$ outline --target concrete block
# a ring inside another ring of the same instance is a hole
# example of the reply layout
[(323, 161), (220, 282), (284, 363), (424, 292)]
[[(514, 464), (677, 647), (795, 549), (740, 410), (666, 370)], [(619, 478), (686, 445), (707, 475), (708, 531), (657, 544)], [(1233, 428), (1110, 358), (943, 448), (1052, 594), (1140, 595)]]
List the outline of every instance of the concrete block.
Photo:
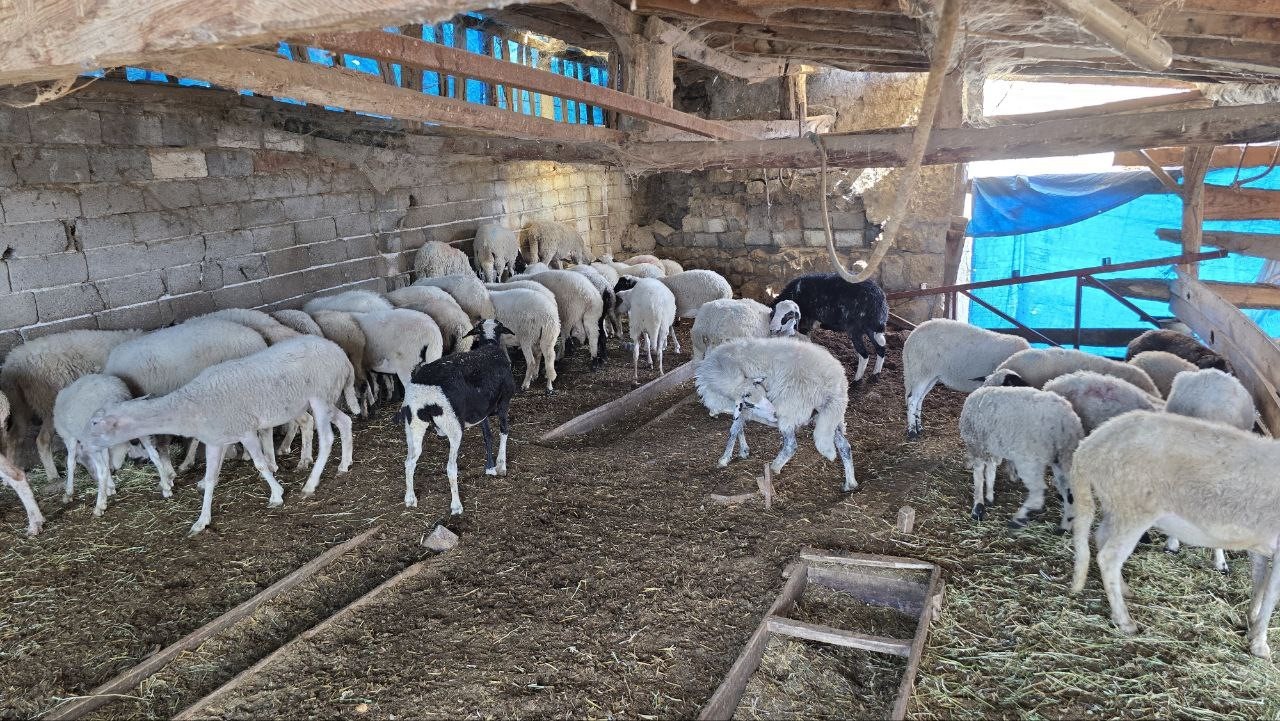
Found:
[(148, 241), (179, 237), (190, 235), (193, 231), (191, 220), (189, 215), (183, 211), (156, 211), (130, 214), (133, 223), (135, 240)]
[(97, 318), (92, 315), (82, 315), (55, 322), (43, 323), (23, 329), (21, 333), (28, 341), (55, 334), (73, 330), (91, 330), (97, 328)]
[(253, 190), (240, 178), (217, 177), (191, 181), (198, 184), (199, 192), (202, 203), (209, 205), (215, 205), (231, 203), (237, 203), (254, 199)]
[(13, 158), (13, 167), (18, 180), (28, 184), (69, 183), (80, 183), (89, 181), (90, 171), (88, 156), (83, 148), (64, 148), (26, 147), (18, 149)]
[(146, 183), (140, 187), (144, 200), (146, 210), (167, 210), (184, 208), (200, 204), (199, 187), (189, 181), (178, 181), (166, 181)]
[(298, 243), (307, 244), (334, 240), (338, 236), (333, 218), (320, 218), (312, 220), (304, 221), (294, 224), (296, 238)]
[(315, 267), (339, 262), (347, 259), (346, 241), (341, 239), (318, 243), (307, 246), (310, 267)]
[(249, 231), (238, 230), (234, 231), (208, 233), (204, 234), (205, 244), (205, 259), (212, 260), (230, 258), (255, 252), (256, 246), (253, 234)]
[(0, 148), (0, 189), (15, 186), (18, 182), (18, 177), (13, 167), (13, 157), (16, 152), (12, 149)]
[(100, 295), (108, 307), (118, 307), (156, 300), (166, 294), (166, 288), (162, 274), (149, 272), (121, 278), (102, 280), (94, 283)]
[(205, 242), (203, 236), (197, 235), (166, 240), (162, 242), (147, 243), (147, 257), (150, 262), (150, 267), (156, 270), (203, 261), (205, 253)]
[(370, 257), (378, 255), (379, 251), (376, 239), (373, 236), (369, 235), (346, 239), (347, 257), (354, 259), (359, 258)]
[(0, 331), (0, 357), (5, 357), (12, 350), (23, 343), (23, 338), (20, 332), (16, 330)]
[(685, 233), (692, 233), (705, 232), (706, 227), (704, 218), (686, 215), (681, 222), (681, 230)]
[(206, 166), (208, 175), (212, 177), (239, 177), (251, 175), (253, 171), (253, 157), (251, 153), (244, 150), (219, 149), (205, 151)]
[(101, 115), (101, 127), (102, 141), (109, 145), (128, 145), (157, 146), (163, 144), (163, 136), (161, 116), (153, 114), (106, 113)]
[(86, 185), (79, 189), (81, 207), (83, 216), (87, 218), (96, 218), (111, 215), (143, 211), (148, 209), (142, 191), (134, 186), (114, 184)]
[(148, 247), (141, 243), (125, 243), (101, 248), (89, 248), (85, 250), (89, 280), (99, 280), (137, 274), (153, 269), (148, 257)]
[(376, 281), (379, 271), (380, 257), (368, 257), (352, 260), (342, 265), (344, 277), (349, 283), (353, 283), (360, 287), (362, 283), (372, 280)]
[(168, 146), (193, 146), (202, 144), (209, 124), (207, 119), (184, 113), (170, 112), (161, 116), (162, 144)]
[(247, 228), (284, 223), (286, 218), (282, 201), (278, 200), (263, 200), (261, 201), (251, 201), (240, 206), (240, 227)]
[(0, 329), (12, 329), (35, 323), (38, 319), (34, 296), (31, 292), (10, 294), (5, 297), (4, 302), (0, 303)]
[(31, 138), (28, 120), (28, 113), (25, 109), (21, 109), (4, 106), (0, 106), (0, 142), (8, 142), (20, 144), (27, 144), (31, 142)]
[(336, 231), (339, 237), (348, 237), (372, 234), (372, 227), (368, 214), (354, 213), (356, 214), (345, 215), (334, 218)]
[(835, 246), (841, 248), (864, 247), (864, 232), (861, 230), (838, 230), (833, 233)]
[(138, 148), (95, 148), (88, 151), (92, 181), (98, 182), (117, 182), (147, 180), (152, 179), (151, 165), (147, 150)]
[(4, 208), (3, 218), (6, 223), (18, 223), (32, 221), (69, 219), (81, 216), (79, 197), (70, 191), (49, 189), (35, 189), (33, 190), (17, 190), (0, 194), (0, 207)]
[(203, 284), (204, 274), (202, 270), (203, 263), (191, 263), (165, 269), (159, 274), (167, 293), (174, 296), (182, 294), (196, 292), (207, 288)]
[(270, 252), (265, 254), (269, 275), (276, 276), (291, 273), (309, 268), (309, 248), (298, 246)]
[(437, 525), (433, 531), (422, 539), (421, 544), (430, 550), (441, 553), (450, 550), (456, 546), (458, 542), (458, 536), (442, 525)]
[(850, 211), (841, 211), (839, 212), (832, 212), (830, 215), (832, 226), (834, 230), (856, 230), (860, 231), (866, 226), (866, 219), (864, 213)]
[(56, 286), (84, 282), (88, 278), (85, 254), (78, 252), (62, 252), (28, 258), (12, 258), (7, 261), (9, 282), (13, 289), (18, 291)]
[(210, 206), (196, 205), (183, 211), (188, 216), (193, 233), (209, 231), (219, 231), (230, 228), (237, 228), (240, 217), (238, 206), (229, 204)]
[(718, 244), (718, 239), (715, 234), (705, 233), (695, 233), (691, 234), (685, 234), (686, 241), (689, 245), (697, 247), (716, 247)]
[(260, 280), (268, 276), (267, 259), (261, 254), (251, 254), (218, 261), (218, 265), (222, 268), (223, 283), (238, 283), (250, 280)]
[(803, 241), (803, 232), (799, 229), (788, 229), (784, 230), (774, 230), (772, 234), (775, 245), (787, 246), (788, 245), (800, 245)]
[(275, 303), (304, 295), (307, 291), (305, 279), (301, 273), (294, 273), (286, 275), (266, 278), (258, 284), (259, 290), (264, 303)]
[(705, 231), (711, 233), (723, 233), (729, 230), (727, 220), (720, 218), (712, 218), (705, 221)]
[(98, 113), (81, 109), (68, 109), (60, 107), (55, 103), (50, 105), (32, 107), (27, 110), (30, 123), (30, 140), (34, 143), (81, 145), (87, 146), (100, 145), (102, 141), (101, 126)]
[(77, 242), (83, 249), (98, 248), (133, 242), (135, 232), (129, 215), (110, 215), (105, 217), (95, 218), (81, 218), (77, 220), (75, 225)]
[(258, 174), (248, 178), (254, 199), (284, 198), (296, 195), (292, 179), (286, 175), (266, 175)]
[(825, 246), (827, 241), (825, 232), (822, 230), (803, 230), (803, 244), (812, 247), (818, 247)]
[(183, 320), (218, 310), (212, 292), (194, 292), (193, 293), (171, 297), (168, 302), (175, 320)]
[(318, 196), (322, 199), (323, 215), (337, 216), (356, 213), (371, 210), (373, 207), (361, 208), (360, 194), (348, 193), (337, 193)]
[(265, 128), (262, 132), (263, 146), (269, 149), (290, 152), (301, 152), (305, 150), (305, 137), (273, 128)]
[(261, 148), (263, 143), (261, 128), (250, 125), (221, 125), (217, 131), (216, 145), (225, 148)]
[(744, 244), (750, 246), (765, 246), (770, 245), (773, 241), (772, 236), (768, 229), (760, 228), (754, 228), (746, 231), (744, 238)]
[(168, 298), (143, 304), (107, 310), (97, 315), (98, 328), (105, 330), (134, 329), (155, 329), (172, 323), (176, 318)]
[(324, 291), (342, 285), (346, 282), (340, 268), (335, 265), (321, 268), (311, 268), (301, 273), (303, 277), (308, 292)]
[(100, 312), (106, 308), (105, 303), (98, 291), (92, 284), (81, 284), (34, 292), (38, 315), (40, 322), (52, 322), (84, 314)]
[(262, 298), (258, 282), (248, 282), (238, 285), (226, 286), (212, 293), (216, 306), (220, 308), (252, 308), (262, 304)]
[(284, 249), (293, 246), (296, 242), (293, 224), (286, 224), (267, 226), (250, 229), (253, 237), (255, 250), (261, 252)]
[(0, 225), (0, 256), (15, 258), (38, 256), (67, 251), (71, 245), (67, 231), (67, 226), (61, 221), (43, 221), (31, 223)]
[(294, 221), (308, 220), (328, 215), (325, 208), (325, 198), (321, 195), (306, 195), (282, 198), (280, 202), (283, 204), (286, 219)]
[(204, 151), (193, 149), (152, 148), (147, 152), (152, 175), (157, 179), (203, 178), (210, 174), (206, 162), (206, 157)]

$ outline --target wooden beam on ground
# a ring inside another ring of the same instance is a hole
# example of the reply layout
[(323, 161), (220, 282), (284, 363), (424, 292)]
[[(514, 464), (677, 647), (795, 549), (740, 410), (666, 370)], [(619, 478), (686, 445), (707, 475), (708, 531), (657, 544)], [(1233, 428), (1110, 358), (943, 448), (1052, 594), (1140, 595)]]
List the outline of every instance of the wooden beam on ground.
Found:
[(1280, 191), (1254, 188), (1232, 188), (1217, 186), (1205, 186), (1204, 220), (1247, 220), (1280, 219)]
[[(1259, 167), (1268, 165), (1280, 158), (1280, 145), (1251, 145), (1247, 147), (1238, 145), (1219, 145), (1214, 151), (1210, 165), (1211, 168)], [(1148, 149), (1144, 152), (1154, 161), (1162, 167), (1181, 167), (1183, 160), (1183, 147), (1161, 147)], [(1124, 151), (1116, 153), (1113, 162), (1113, 166), (1130, 166), (1145, 165), (1144, 161), (1133, 152)]]
[(158, 54), (205, 48), (275, 44), (280, 38), (301, 33), (343, 31), (447, 20), (460, 13), (511, 4), (512, 0), (362, 0), (340, 6), (312, 0), (281, 0), (277, 2), (180, 0), (100, 0), (87, 4), (78, 0), (51, 0), (38, 3), (20, 2), (0, 3), (0, 85), (71, 78), (87, 70), (106, 67), (141, 66)]
[[(1199, 253), (1203, 229), (1205, 186), (1204, 180), (1214, 148), (1205, 144), (1186, 147), (1184, 162), (1184, 182), (1182, 196), (1182, 246), (1184, 255)], [(1180, 269), (1193, 277), (1198, 277), (1198, 263), (1183, 264)]]
[(540, 442), (546, 442), (589, 432), (617, 420), (637, 408), (651, 403), (665, 393), (694, 378), (696, 364), (689, 362), (635, 389), (621, 397), (578, 416), (545, 434), (540, 438)]
[(306, 41), (313, 45), (408, 66), (469, 77), (486, 82), (575, 100), (706, 137), (733, 140), (751, 139), (756, 137), (723, 124), (678, 111), (672, 108), (607, 88), (557, 74), (401, 35), (375, 31), (310, 37)]
[(1049, 3), (1080, 24), (1082, 28), (1095, 36), (1141, 68), (1154, 71), (1165, 70), (1172, 64), (1173, 50), (1169, 43), (1127, 11), (1109, 0), (1049, 0)]
[[(1280, 310), (1280, 286), (1263, 283), (1237, 283), (1221, 281), (1201, 281), (1201, 285), (1235, 307), (1262, 310)], [(1107, 285), (1125, 297), (1158, 301), (1168, 301), (1172, 298), (1169, 279), (1157, 278), (1114, 278), (1106, 280)]]
[(336, 105), (347, 109), (392, 116), (404, 120), (428, 122), (508, 136), (535, 139), (596, 142), (616, 142), (624, 136), (617, 131), (591, 126), (564, 124), (460, 100), (428, 95), (412, 90), (387, 85), (366, 74), (342, 68), (332, 68), (292, 62), (272, 54), (243, 50), (204, 50), (180, 55), (154, 59), (143, 64), (148, 68), (180, 76), (200, 78), (224, 87), (249, 89), (267, 95), (284, 95), (317, 104)]
[(1080, 118), (1101, 115), (1124, 113), (1199, 102), (1202, 108), (1210, 104), (1198, 88), (1184, 92), (1132, 99), (1068, 109), (1024, 114), (987, 116), (983, 119), (985, 123), (998, 125), (1017, 124), (1050, 120)]
[(1231, 304), (1204, 285), (1181, 273), (1172, 286), (1173, 296), (1171, 306), (1178, 317), (1194, 330), (1208, 346), (1226, 357), (1231, 364), (1236, 376), (1249, 390), (1265, 425), (1274, 434), (1280, 427), (1280, 396), (1276, 389), (1280, 382), (1280, 348), (1252, 321)]
[[(1221, 248), (1236, 254), (1280, 260), (1280, 234), (1255, 233), (1216, 231), (1204, 231), (1202, 235), (1202, 244)], [(1162, 240), (1178, 243), (1182, 242), (1181, 232), (1174, 228), (1161, 228), (1156, 231), (1157, 237)]]
[(910, 654), (911, 641), (862, 634), (827, 626), (775, 616), (770, 616), (767, 620), (768, 631), (790, 637), (844, 647), (906, 657)]

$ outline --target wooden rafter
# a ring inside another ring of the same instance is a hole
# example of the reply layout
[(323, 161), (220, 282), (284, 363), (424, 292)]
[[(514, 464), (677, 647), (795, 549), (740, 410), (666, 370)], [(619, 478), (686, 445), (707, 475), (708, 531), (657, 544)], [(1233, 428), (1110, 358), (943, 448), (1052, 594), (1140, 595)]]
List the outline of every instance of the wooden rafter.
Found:
[(1078, 108), (1013, 115), (998, 115), (985, 117), (983, 121), (993, 124), (1010, 124), (1085, 117), (1138, 111), (1170, 106), (1180, 106), (1193, 103), (1202, 107), (1210, 104), (1199, 89), (1193, 89), (1184, 92), (1124, 100)]
[(204, 50), (172, 56), (156, 58), (145, 63), (144, 67), (179, 76), (198, 77), (223, 87), (246, 88), (265, 95), (287, 96), (314, 103), (391, 116), (403, 120), (420, 121), (514, 137), (549, 140), (600, 142), (618, 142), (624, 135), (618, 131), (592, 126), (566, 124), (455, 99), (435, 96), (386, 84), (365, 74), (350, 70), (296, 63), (272, 54), (243, 50)]
[[(1227, 250), (1233, 253), (1276, 260), (1280, 260), (1280, 235), (1275, 234), (1217, 231), (1204, 231), (1202, 235), (1202, 243)], [(1182, 237), (1179, 229), (1171, 228), (1161, 228), (1156, 231), (1157, 238), (1170, 242), (1181, 243)]]
[[(1275, 160), (1280, 160), (1280, 148), (1274, 145), (1252, 145), (1248, 147), (1233, 145), (1215, 147), (1210, 168), (1268, 166)], [(1148, 157), (1163, 167), (1182, 167), (1183, 151), (1181, 147), (1162, 147), (1147, 150)], [(1144, 164), (1143, 160), (1128, 152), (1120, 152), (1114, 157), (1113, 166), (1132, 166)]]
[(725, 125), (675, 110), (669, 107), (610, 89), (553, 73), (401, 35), (375, 31), (310, 37), (308, 41), (313, 45), (418, 68), (468, 77), (487, 82), (575, 100), (711, 138), (741, 140), (755, 137)]

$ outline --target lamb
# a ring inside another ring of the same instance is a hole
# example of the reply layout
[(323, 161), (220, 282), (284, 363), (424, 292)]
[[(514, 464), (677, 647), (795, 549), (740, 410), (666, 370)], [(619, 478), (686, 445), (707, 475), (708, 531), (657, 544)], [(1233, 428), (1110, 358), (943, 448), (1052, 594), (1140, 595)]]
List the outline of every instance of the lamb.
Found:
[[(719, 274), (709, 270), (691, 270), (658, 279), (675, 294), (677, 302), (677, 318), (692, 318), (703, 304), (715, 300), (732, 298), (733, 292), (731, 285)], [(625, 290), (634, 285), (636, 277), (624, 277), (619, 280), (614, 291)]]
[(319, 456), (302, 491), (305, 496), (315, 491), (334, 442), (331, 423), (338, 426), (342, 445), (339, 473), (345, 473), (351, 464), (351, 419), (336, 406), (343, 397), (352, 411), (357, 411), (353, 368), (338, 345), (321, 338), (305, 335), (276, 344), (251, 356), (230, 360), (208, 367), (187, 384), (163, 397), (134, 399), (115, 404), (95, 414), (89, 422), (87, 441), (103, 448), (147, 435), (172, 434), (194, 438), (206, 444), (206, 467), (202, 511), (190, 534), (200, 533), (211, 521), (212, 498), (227, 445), (242, 443), (271, 490), (269, 507), (283, 505), (283, 489), (273, 476), (259, 438), (260, 431), (282, 425), (310, 410), (319, 431)]
[(545, 263), (561, 269), (566, 259), (575, 263), (589, 263), (591, 259), (586, 251), (585, 244), (577, 230), (564, 224), (551, 221), (532, 221), (526, 231), (526, 237), (530, 253), (530, 260)]
[(395, 375), (406, 388), (410, 381), (413, 370), (421, 364), (433, 362), (442, 356), (443, 340), (439, 329), (429, 315), (403, 307), (381, 312), (352, 314), (366, 337), (365, 356), (367, 369), (373, 372)]
[(446, 243), (438, 241), (428, 241), (418, 248), (414, 256), (413, 267), (418, 274), (419, 279), (423, 278), (440, 277), (458, 274), (472, 274), (470, 264), (465, 253)]
[(1057, 348), (1033, 349), (1018, 351), (1001, 363), (983, 384), (987, 386), (1028, 386), (1041, 389), (1050, 379), (1080, 370), (1087, 370), (1119, 378), (1158, 398), (1159, 392), (1152, 380), (1142, 369), (1132, 365), (1072, 349)]
[(467, 334), (471, 328), (469, 317), (452, 297), (441, 288), (426, 286), (410, 286), (390, 292), (387, 296), (397, 307), (409, 309), (428, 314), (436, 324), (442, 336), (443, 346), (451, 352), (469, 351), (471, 341)]
[(859, 358), (854, 380), (859, 381), (863, 378), (870, 356), (863, 342), (864, 337), (870, 340), (877, 356), (871, 379), (878, 380), (886, 354), (885, 333), (888, 316), (887, 300), (882, 290), (872, 281), (850, 284), (835, 273), (817, 273), (800, 276), (789, 281), (772, 303), (775, 308), (780, 301), (792, 300), (800, 307), (801, 317), (798, 330), (807, 336), (817, 323), (829, 330), (847, 333)]
[(497, 282), (505, 271), (515, 274), (515, 258), (520, 254), (519, 243), (515, 233), (497, 223), (483, 223), (476, 230), (473, 246), (475, 269), (489, 282)]
[(557, 357), (563, 357), (567, 338), (572, 335), (580, 339), (585, 338), (592, 359), (590, 367), (594, 370), (603, 366), (607, 358), (607, 348), (603, 340), (603, 325), (606, 311), (605, 302), (590, 281), (580, 274), (565, 270), (553, 270), (533, 275), (529, 279), (546, 286), (555, 296), (560, 319), (560, 335), (557, 347)]
[(323, 331), (307, 313), (301, 310), (291, 309), (286, 309), (273, 312), (269, 315), (275, 320), (299, 333), (323, 337)]
[(793, 301), (784, 301), (771, 313), (768, 307), (750, 299), (720, 299), (706, 303), (697, 311), (691, 331), (693, 347), (691, 360), (700, 361), (710, 349), (736, 338), (779, 336), (795, 336), (795, 327), (800, 315)]
[(268, 344), (273, 344), (299, 335), (299, 331), (290, 328), (264, 312), (252, 309), (234, 308), (229, 308), (216, 311), (189, 319), (183, 322), (189, 322), (207, 319), (218, 319), (233, 322), (252, 329), (259, 333)]
[[(88, 423), (97, 411), (133, 398), (125, 382), (116, 377), (102, 374), (86, 374), (60, 391), (55, 404), (53, 425), (67, 448), (67, 474), (62, 502), (67, 503), (72, 500), (74, 489), (74, 471), (79, 457), (97, 484), (97, 497), (94, 510), (94, 516), (101, 516), (106, 509), (108, 496), (114, 493), (108, 448), (93, 446), (87, 442)], [(163, 466), (157, 449), (149, 436), (142, 436), (140, 441), (148, 456), (158, 470)], [(168, 498), (172, 496), (172, 480), (161, 473), (160, 489), (163, 497)]]
[(46, 336), (29, 341), (11, 350), (0, 368), (0, 393), (6, 395), (12, 407), (12, 425), (5, 439), (5, 425), (0, 425), (0, 454), (9, 454), (16, 457), (19, 445), (28, 437), (32, 417), (39, 419), (41, 426), (36, 438), (36, 449), (49, 481), (60, 481), (52, 450), (53, 426), (53, 410), (58, 392), (82, 375), (102, 372), (108, 356), (116, 346), (142, 335), (142, 331), (73, 330)]
[[(479, 424), (483, 433), (486, 458), (486, 476), (505, 476), (508, 433), (508, 411), (515, 387), (509, 358), (501, 346), (502, 335), (513, 335), (500, 321), (490, 319), (481, 322), (470, 333), (475, 339), (472, 351), (451, 356), (420, 367), (414, 372), (412, 381), (406, 388), (405, 403), (394, 419), (405, 425), (408, 450), (405, 463), (406, 482), (405, 507), (417, 507), (417, 499), (414, 489), (414, 476), (425, 432), (434, 420), (438, 434), (449, 439), (449, 456), (446, 469), (451, 491), (451, 514), (458, 515), (463, 513), (457, 482), (457, 457), (464, 429)], [(495, 461), (489, 419), (497, 415), (499, 427), (499, 442)]]
[(1135, 411), (1110, 420), (1079, 444), (1074, 460), (1070, 487), (1078, 505), (1073, 533), (1074, 569), (1071, 594), (1078, 594), (1085, 585), (1090, 555), (1088, 535), (1092, 525), (1095, 495), (1104, 515), (1095, 535), (1098, 548), (1098, 566), (1111, 610), (1111, 618), (1122, 633), (1133, 634), (1137, 629), (1123, 600), (1128, 591), (1121, 568), (1145, 532), (1152, 527), (1195, 545), (1249, 551), (1252, 564), (1253, 592), (1248, 618), (1250, 649), (1255, 656), (1270, 659), (1267, 630), (1280, 586), (1280, 570), (1276, 569), (1277, 539), (1280, 535), (1280, 484), (1276, 483), (1274, 469), (1280, 466), (1280, 442), (1218, 423), (1176, 414)]
[(667, 337), (674, 323), (677, 305), (675, 294), (657, 279), (640, 279), (631, 289), (622, 291), (618, 294), (620, 311), (627, 314), (633, 354), (633, 383), (639, 386), (638, 369), (641, 336), (645, 336), (649, 367), (653, 368), (652, 357), (653, 347), (657, 347), (659, 375), (664, 375), (663, 356)]
[(469, 269), (466, 273), (420, 279), (412, 285), (417, 286), (438, 287), (448, 292), (467, 314), (473, 323), (486, 318), (492, 318), (494, 310), (488, 296), (488, 291), (480, 280)]
[(541, 292), (520, 288), (491, 292), (492, 303), (495, 309), (495, 319), (512, 332), (512, 337), (504, 340), (504, 346), (519, 346), (526, 362), (526, 372), (520, 390), (528, 390), (532, 382), (538, 375), (538, 360), (542, 361), (546, 378), (546, 395), (554, 394), (556, 347), (561, 330), (558, 310), (554, 301)]
[(1152, 380), (1162, 397), (1167, 397), (1175, 377), (1179, 373), (1198, 370), (1197, 366), (1186, 360), (1168, 351), (1142, 351), (1126, 361), (1142, 369)]
[(681, 264), (676, 261), (668, 259), (660, 259), (659, 263), (667, 276), (683, 272), (685, 270)]
[[(42, 529), (44, 518), (35, 500), (34, 495), (27, 481), (24, 471), (8, 458), (4, 452), (0, 451), (0, 481), (14, 490), (18, 496), (25, 510), (28, 521), (27, 534), (33, 536), (39, 534)], [(7, 427), (11, 411), (10, 403), (4, 394), (0, 392), (0, 428)]]
[(304, 304), (303, 311), (308, 314), (314, 316), (316, 312), (324, 310), (358, 313), (383, 311), (392, 309), (392, 304), (387, 299), (376, 293), (365, 290), (351, 290), (332, 295), (319, 297), (311, 299)]
[(1232, 371), (1229, 363), (1224, 357), (1205, 346), (1189, 335), (1166, 329), (1155, 329), (1143, 333), (1129, 343), (1126, 352), (1126, 362), (1141, 352), (1155, 350), (1167, 351), (1188, 361), (1200, 368), (1214, 368), (1228, 372)]
[(946, 319), (933, 319), (920, 324), (907, 337), (903, 350), (904, 380), (907, 414), (907, 438), (917, 439), (923, 432), (922, 409), (924, 399), (938, 382), (953, 390), (968, 393), (982, 386), (984, 379), (1013, 354), (1030, 347), (1029, 343), (1021, 337), (991, 331), (963, 322)]
[(1008, 525), (1012, 528), (1026, 527), (1032, 513), (1044, 508), (1044, 477), (1046, 465), (1052, 469), (1055, 486), (1063, 498), (1063, 512), (1059, 528), (1068, 529), (1072, 522), (1072, 498), (1067, 490), (1073, 454), (1084, 433), (1081, 422), (1067, 400), (1056, 393), (1023, 387), (984, 387), (976, 390), (965, 399), (960, 419), (960, 431), (973, 475), (972, 517), (980, 521), (984, 516), (986, 505), (994, 500), (994, 484), (997, 468), (1002, 459), (1011, 461), (1016, 475), (1027, 488), (1028, 495)]
[(1164, 401), (1123, 380), (1091, 371), (1077, 371), (1053, 379), (1044, 385), (1043, 390), (1058, 394), (1067, 400), (1080, 420), (1084, 434), (1090, 433), (1107, 420), (1133, 410), (1161, 411), (1166, 407)]
[(621, 276), (613, 266), (607, 263), (598, 261), (590, 264), (590, 267), (596, 270), (607, 282), (610, 288), (614, 287)]
[(830, 461), (839, 455), (844, 471), (843, 491), (850, 492), (857, 488), (850, 444), (846, 438), (844, 417), (848, 404), (848, 385), (843, 367), (830, 353), (820, 346), (788, 338), (744, 338), (730, 341), (710, 350), (697, 367), (696, 387), (700, 398), (711, 414), (729, 413), (734, 417), (725, 451), (719, 461), (720, 466), (727, 466), (737, 441), (740, 457), (747, 458), (749, 451), (743, 428), (747, 419), (778, 428), (782, 438), (781, 450), (771, 465), (773, 473), (780, 473), (796, 451), (796, 430), (813, 421), (815, 448)]
[(367, 382), (368, 370), (365, 364), (365, 352), (367, 343), (363, 330), (351, 314), (338, 311), (318, 311), (311, 316), (323, 332), (323, 337), (335, 343), (343, 350), (354, 369), (356, 388), (362, 403), (362, 412), (367, 412), (367, 405), (374, 401), (371, 388)]

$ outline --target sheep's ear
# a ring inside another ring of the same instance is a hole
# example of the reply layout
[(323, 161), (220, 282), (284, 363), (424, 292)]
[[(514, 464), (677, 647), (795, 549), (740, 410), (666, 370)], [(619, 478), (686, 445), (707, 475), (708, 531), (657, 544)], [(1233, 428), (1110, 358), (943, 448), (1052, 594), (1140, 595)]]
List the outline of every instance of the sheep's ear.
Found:
[(498, 325), (498, 335), (504, 334), (511, 335), (515, 336), (514, 332), (500, 323)]
[(1003, 379), (1001, 385), (1007, 387), (1029, 387), (1029, 385), (1020, 375), (1013, 373), (1008, 373)]

